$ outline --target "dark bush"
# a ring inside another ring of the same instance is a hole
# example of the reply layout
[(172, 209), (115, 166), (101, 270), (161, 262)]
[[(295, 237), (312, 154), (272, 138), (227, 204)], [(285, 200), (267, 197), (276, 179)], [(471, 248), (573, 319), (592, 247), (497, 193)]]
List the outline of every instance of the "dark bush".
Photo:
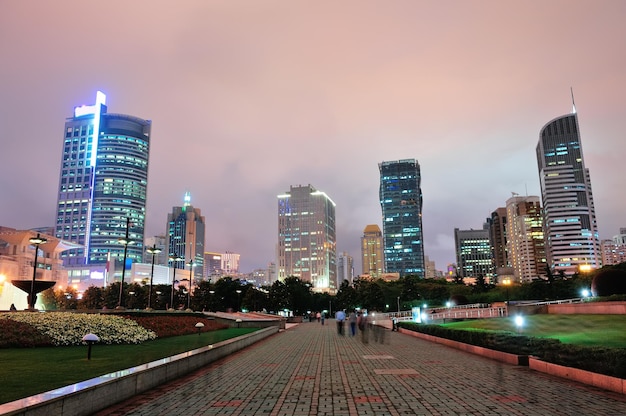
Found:
[(453, 306), (464, 305), (468, 304), (468, 300), (466, 296), (458, 294), (457, 294), (450, 296), (450, 301), (452, 305)]
[(50, 337), (41, 333), (35, 328), (29, 324), (9, 319), (0, 319), (0, 348), (32, 347), (51, 346), (53, 345), (52, 340)]
[(592, 281), (591, 289), (593, 296), (609, 296), (617, 294), (626, 294), (626, 271), (618, 269), (603, 269), (596, 274)]
[(437, 325), (427, 325), (408, 322), (400, 322), (399, 326), (406, 329), (442, 338), (518, 355), (530, 355), (535, 356), (547, 362), (620, 378), (626, 379), (626, 349), (610, 348), (588, 347), (562, 343), (556, 339), (531, 337), (505, 332), (501, 332), (477, 330), (463, 330), (447, 328)]

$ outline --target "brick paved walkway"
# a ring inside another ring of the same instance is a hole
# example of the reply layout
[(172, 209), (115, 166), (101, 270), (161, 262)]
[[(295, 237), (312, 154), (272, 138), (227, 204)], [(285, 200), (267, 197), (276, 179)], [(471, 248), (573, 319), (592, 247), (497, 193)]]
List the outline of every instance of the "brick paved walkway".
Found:
[(234, 415), (450, 415), (626, 415), (626, 397), (594, 388), (545, 375), (525, 368), (501, 363), (387, 330), (384, 344), (371, 340), (365, 345), (359, 337), (338, 336), (334, 320), (327, 320), (325, 325), (306, 322), (263, 341), (185, 377), (101, 412), (97, 415)]

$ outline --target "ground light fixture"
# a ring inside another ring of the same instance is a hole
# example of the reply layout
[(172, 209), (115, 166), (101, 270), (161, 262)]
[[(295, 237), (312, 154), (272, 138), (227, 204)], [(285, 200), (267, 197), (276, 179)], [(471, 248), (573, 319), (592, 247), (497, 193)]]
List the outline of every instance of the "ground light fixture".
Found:
[(195, 328), (197, 329), (198, 333), (199, 336), (203, 327), (204, 329), (204, 323), (200, 322), (199, 322), (195, 324)]
[(99, 337), (92, 333), (90, 333), (83, 336), (82, 341), (86, 343), (87, 343), (88, 347), (87, 359), (89, 360), (91, 359), (91, 355), (92, 345), (100, 341)]
[(515, 324), (518, 334), (519, 332), (520, 334), (524, 324), (524, 317), (520, 315), (516, 315), (514, 319)]
[(47, 243), (47, 239), (40, 236), (40, 233), (37, 233), (37, 236), (29, 239), (29, 242), (35, 246), (35, 253), (33, 269), (33, 274), (30, 293), (29, 302), (29, 309), (34, 309), (36, 301), (35, 286), (38, 256), (39, 246), (43, 244)]

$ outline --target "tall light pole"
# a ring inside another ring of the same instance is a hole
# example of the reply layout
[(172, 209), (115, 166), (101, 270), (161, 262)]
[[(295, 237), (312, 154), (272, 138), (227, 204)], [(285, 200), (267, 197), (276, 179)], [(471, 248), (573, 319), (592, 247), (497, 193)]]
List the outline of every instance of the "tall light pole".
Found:
[(126, 219), (126, 230), (124, 238), (119, 238), (118, 241), (119, 243), (124, 245), (123, 261), (123, 265), (120, 286), (119, 300), (118, 304), (118, 308), (123, 308), (123, 286), (125, 278), (126, 267), (127, 249), (129, 244), (131, 244), (129, 237), (130, 218), (128, 216)]
[(188, 298), (188, 302), (187, 309), (190, 309), (190, 299), (192, 287), (193, 286), (192, 283), (193, 275), (192, 277), (193, 269), (193, 261), (191, 261), (188, 263), (190, 270), (189, 279)]
[(153, 279), (155, 260), (155, 255), (161, 252), (162, 250), (156, 246), (156, 244), (155, 243), (152, 247), (148, 247), (146, 251), (152, 255), (151, 273), (150, 278), (150, 286), (148, 296), (148, 302), (147, 309), (151, 309), (151, 296), (153, 285)]
[(242, 291), (238, 289), (237, 288), (236, 292), (238, 296), (238, 299), (237, 312), (240, 310), (240, 295)]
[(400, 311), (400, 296), (397, 296), (397, 308), (399, 314)]
[(184, 257), (182, 257), (174, 253), (174, 254), (170, 255), (169, 259), (173, 264), (174, 271), (173, 272), (173, 276), (171, 288), (171, 301), (170, 306), (173, 310), (174, 308), (174, 292), (176, 269), (176, 262), (184, 260)]
[(35, 290), (35, 286), (37, 266), (38, 254), (39, 246), (46, 243), (47, 239), (40, 236), (40, 233), (37, 233), (37, 236), (29, 239), (29, 242), (35, 246), (35, 253), (33, 271), (29, 301), (29, 309), (34, 309), (36, 298)]

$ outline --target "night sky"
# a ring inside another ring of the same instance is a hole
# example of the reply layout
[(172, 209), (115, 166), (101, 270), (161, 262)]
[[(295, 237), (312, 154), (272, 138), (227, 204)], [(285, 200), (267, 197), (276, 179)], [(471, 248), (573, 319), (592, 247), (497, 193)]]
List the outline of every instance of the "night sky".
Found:
[(626, 97), (626, 2), (622, 1), (319, 1), (157, 1), (153, 0), (75, 1), (0, 0), (0, 225), (22, 229), (54, 225), (65, 119), (72, 116), (74, 106), (93, 103), (97, 89), (107, 94), (108, 112), (133, 115), (153, 121), (149, 176), (146, 236), (164, 234), (168, 211), (181, 204), (187, 190), (207, 221), (206, 250), (240, 252), (243, 273), (274, 261), (277, 238), (277, 196), (289, 190), (290, 185), (313, 185), (336, 201), (338, 251), (354, 255), (356, 272), (361, 273), (360, 238), (367, 223), (382, 226), (378, 197), (379, 161), (416, 158), (422, 167), (424, 250), (441, 271), (455, 260), (453, 229), (477, 228), (514, 193), (540, 195), (535, 149), (541, 128), (552, 119), (571, 112), (573, 87), (586, 165), (590, 170), (600, 236), (608, 239), (626, 227), (624, 177)]

